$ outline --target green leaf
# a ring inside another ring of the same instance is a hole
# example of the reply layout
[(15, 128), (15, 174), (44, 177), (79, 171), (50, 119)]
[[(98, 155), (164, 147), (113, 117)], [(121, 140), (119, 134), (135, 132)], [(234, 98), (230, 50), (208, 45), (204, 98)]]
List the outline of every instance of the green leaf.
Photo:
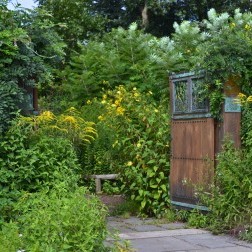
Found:
[(144, 199), (141, 203), (141, 208), (143, 209), (146, 205), (146, 201)]

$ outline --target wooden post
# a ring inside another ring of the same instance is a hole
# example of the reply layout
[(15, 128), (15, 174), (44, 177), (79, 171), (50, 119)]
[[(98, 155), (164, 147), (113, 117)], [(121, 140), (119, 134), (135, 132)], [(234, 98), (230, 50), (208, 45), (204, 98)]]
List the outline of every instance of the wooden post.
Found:
[(101, 191), (101, 179), (100, 178), (96, 178), (95, 180), (96, 188), (96, 193), (100, 193)]
[(227, 136), (231, 138), (234, 142), (235, 147), (238, 148), (241, 146), (241, 139), (240, 135), (241, 129), (241, 110), (240, 105), (235, 102), (235, 99), (239, 93), (239, 88), (237, 84), (236, 83), (236, 79), (231, 77), (229, 81), (225, 83), (224, 87), (225, 101), (223, 115), (223, 129), (224, 137)]

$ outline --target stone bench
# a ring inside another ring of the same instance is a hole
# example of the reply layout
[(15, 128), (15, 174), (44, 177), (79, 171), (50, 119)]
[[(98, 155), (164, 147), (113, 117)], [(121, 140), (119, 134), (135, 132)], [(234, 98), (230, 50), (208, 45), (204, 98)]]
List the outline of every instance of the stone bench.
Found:
[(96, 193), (100, 193), (101, 191), (101, 180), (108, 180), (117, 179), (119, 176), (119, 174), (102, 174), (100, 175), (89, 175), (85, 177), (88, 178), (93, 178), (95, 179), (96, 189)]

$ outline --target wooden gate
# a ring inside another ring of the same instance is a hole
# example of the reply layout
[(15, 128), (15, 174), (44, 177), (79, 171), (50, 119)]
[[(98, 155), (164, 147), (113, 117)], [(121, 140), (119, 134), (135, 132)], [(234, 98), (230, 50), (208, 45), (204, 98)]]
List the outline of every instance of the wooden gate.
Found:
[(200, 96), (200, 90), (202, 86), (202, 78), (191, 73), (175, 75), (170, 77), (170, 81), (172, 108), (172, 150), (171, 161), (170, 184), (170, 191), (172, 203), (176, 205), (187, 207), (194, 207), (197, 202), (197, 198), (194, 191), (194, 186), (199, 185), (201, 186), (210, 183), (213, 176), (213, 167), (215, 152), (215, 128), (214, 119), (210, 117), (208, 102), (207, 100), (202, 100)]

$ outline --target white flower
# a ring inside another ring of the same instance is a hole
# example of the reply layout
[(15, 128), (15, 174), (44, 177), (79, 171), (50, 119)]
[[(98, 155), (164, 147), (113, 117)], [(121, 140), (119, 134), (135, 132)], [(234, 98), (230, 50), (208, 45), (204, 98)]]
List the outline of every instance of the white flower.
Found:
[(129, 26), (129, 30), (132, 31), (136, 31), (137, 29), (137, 24), (138, 23), (134, 22)]

